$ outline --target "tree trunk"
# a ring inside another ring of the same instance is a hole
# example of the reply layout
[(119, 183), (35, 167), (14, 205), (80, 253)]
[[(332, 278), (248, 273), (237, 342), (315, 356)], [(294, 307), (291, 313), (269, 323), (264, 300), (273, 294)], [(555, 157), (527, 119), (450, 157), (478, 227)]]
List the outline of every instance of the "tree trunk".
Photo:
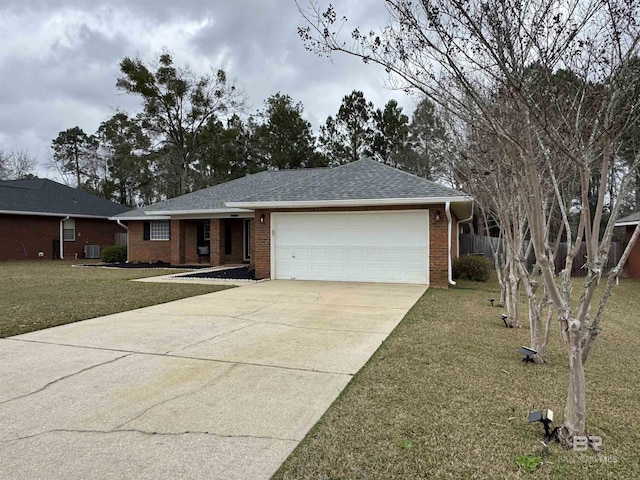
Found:
[(571, 448), (573, 444), (573, 437), (576, 435), (584, 435), (586, 430), (586, 384), (582, 350), (581, 333), (579, 329), (579, 320), (575, 319), (569, 319), (570, 330), (569, 331), (569, 342), (570, 346), (569, 357), (569, 384), (564, 423), (558, 434), (558, 438), (565, 448)]

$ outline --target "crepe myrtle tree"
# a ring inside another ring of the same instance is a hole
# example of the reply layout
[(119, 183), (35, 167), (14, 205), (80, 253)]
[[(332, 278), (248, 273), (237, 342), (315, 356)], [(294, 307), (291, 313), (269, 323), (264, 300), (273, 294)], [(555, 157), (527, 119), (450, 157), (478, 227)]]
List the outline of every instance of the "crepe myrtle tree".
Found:
[[(629, 63), (638, 56), (640, 0), (425, 0), (418, 2), (403, 0), (386, 0), (389, 24), (378, 32), (346, 27), (349, 21), (332, 7), (298, 6), (307, 24), (298, 30), (308, 49), (324, 56), (343, 51), (384, 67), (398, 87), (419, 91), (453, 116), (476, 128), (492, 132), (500, 146), (513, 151), (513, 169), (541, 279), (556, 310), (569, 358), (569, 381), (564, 420), (557, 437), (569, 447), (575, 435), (586, 434), (586, 391), (585, 364), (600, 330), (606, 303), (640, 230), (636, 228), (618, 264), (611, 268), (603, 294), (596, 300), (596, 287), (603, 274), (621, 202), (614, 202), (604, 231), (600, 229), (609, 184), (611, 165), (620, 153), (625, 134), (638, 120), (639, 104), (634, 91), (639, 80)], [(549, 205), (555, 197), (567, 235), (571, 230), (568, 212), (576, 197), (579, 203), (578, 226), (558, 280), (547, 233)], [(571, 267), (583, 241), (587, 247), (584, 262), (587, 275), (581, 287), (572, 289)], [(563, 69), (578, 79), (564, 95), (552, 77)], [(569, 165), (578, 180), (575, 193), (563, 185), (560, 170)], [(618, 199), (622, 198), (631, 181), (629, 174), (616, 186)], [(600, 172), (598, 189), (590, 188), (594, 170)], [(509, 107), (510, 115), (492, 108), (502, 101)], [(539, 74), (533, 79), (529, 70), (535, 64)], [(589, 192), (597, 198), (593, 208), (589, 201)], [(639, 162), (637, 156), (630, 163), (632, 172)], [(517, 120), (519, 134), (512, 128)], [(549, 197), (549, 182), (554, 196)]]

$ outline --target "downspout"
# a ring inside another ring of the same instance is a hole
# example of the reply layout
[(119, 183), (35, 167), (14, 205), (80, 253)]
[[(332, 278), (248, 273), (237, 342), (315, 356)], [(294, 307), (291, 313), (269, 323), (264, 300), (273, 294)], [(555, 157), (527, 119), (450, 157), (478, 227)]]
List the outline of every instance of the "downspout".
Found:
[(127, 256), (126, 263), (129, 263), (129, 234), (128, 227), (122, 223), (120, 219), (116, 219), (117, 224), (119, 225), (126, 230), (127, 234)]
[(60, 224), (60, 235), (59, 256), (60, 260), (64, 260), (64, 237), (63, 230), (64, 232), (63, 226), (64, 222), (70, 218), (70, 216), (66, 216), (65, 218), (61, 219)]
[[(456, 285), (456, 283), (452, 277), (452, 259), (451, 255), (452, 237), (452, 219), (450, 211), (450, 202), (446, 202), (445, 207), (445, 211), (447, 216), (448, 222), (448, 280), (450, 285)], [(474, 204), (472, 202), (472, 208), (470, 217), (466, 219), (457, 221), (456, 224), (456, 234), (458, 234), (459, 228), (459, 224), (468, 222), (473, 219)], [(457, 256), (459, 256), (459, 242), (457, 242)]]
[[(458, 235), (459, 233), (459, 225), (462, 223), (467, 223), (473, 220), (474, 212), (474, 206), (476, 205), (472, 202), (471, 210), (471, 214), (469, 218), (463, 220), (459, 220), (456, 225), (456, 231)], [(460, 242), (458, 242), (457, 245), (457, 257), (461, 256), (460, 255)]]
[(448, 223), (448, 281), (450, 285), (456, 285), (456, 283), (452, 277), (452, 258), (451, 254), (452, 242), (452, 219), (450, 209), (450, 202), (445, 202), (445, 212), (447, 217)]

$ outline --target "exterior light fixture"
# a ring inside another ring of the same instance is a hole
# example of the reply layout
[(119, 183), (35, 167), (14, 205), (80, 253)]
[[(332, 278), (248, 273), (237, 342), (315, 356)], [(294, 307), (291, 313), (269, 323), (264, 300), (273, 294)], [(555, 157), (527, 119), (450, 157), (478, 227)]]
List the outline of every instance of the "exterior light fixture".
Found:
[(260, 218), (260, 222), (262, 225), (265, 221), (265, 214), (261, 214)]
[(554, 429), (554, 431), (550, 431), (550, 425), (553, 421), (554, 414), (552, 410), (546, 408), (545, 410), (530, 412), (528, 416), (528, 422), (530, 423), (539, 422), (543, 423), (545, 430), (545, 439), (550, 440), (555, 433), (557, 429)]
[(491, 305), (491, 307), (495, 307), (494, 306), (495, 299), (494, 298), (490, 298), (489, 301)]
[(528, 347), (524, 347), (519, 348), (518, 350), (519, 354), (520, 352), (523, 356), (522, 362), (534, 362), (533, 356), (537, 354), (537, 351)]
[(435, 214), (435, 218), (436, 222), (439, 222), (440, 220), (440, 212), (438, 209)]
[(505, 327), (508, 328), (509, 328), (510, 325), (506, 321), (508, 317), (506, 314), (501, 314), (501, 319), (503, 322)]

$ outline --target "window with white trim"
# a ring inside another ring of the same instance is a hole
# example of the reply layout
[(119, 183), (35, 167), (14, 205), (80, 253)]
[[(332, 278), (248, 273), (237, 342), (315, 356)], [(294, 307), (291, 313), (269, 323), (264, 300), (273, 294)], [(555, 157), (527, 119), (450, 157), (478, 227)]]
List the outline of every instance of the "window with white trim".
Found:
[(170, 220), (155, 220), (150, 222), (150, 240), (170, 240)]
[(75, 219), (70, 218), (63, 221), (63, 241), (75, 241)]

